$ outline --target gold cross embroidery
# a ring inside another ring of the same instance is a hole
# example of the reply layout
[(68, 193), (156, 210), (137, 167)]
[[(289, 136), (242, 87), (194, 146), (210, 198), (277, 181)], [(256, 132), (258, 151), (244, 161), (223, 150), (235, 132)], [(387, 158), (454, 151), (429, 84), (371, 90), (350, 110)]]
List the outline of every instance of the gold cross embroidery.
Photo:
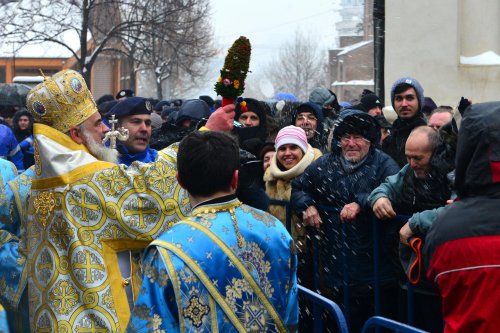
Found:
[(88, 222), (87, 213), (87, 209), (99, 212), (99, 205), (96, 204), (86, 203), (86, 199), (85, 194), (86, 196), (87, 190), (85, 189), (80, 189), (80, 197), (81, 202), (80, 202), (73, 197), (69, 197), (69, 203), (78, 207), (81, 209), (81, 221), (83, 221)]
[(157, 208), (147, 209), (142, 209), (144, 208), (143, 203), (144, 200), (141, 198), (137, 198), (137, 210), (128, 209), (124, 209), (124, 215), (127, 216), (131, 216), (138, 215), (139, 219), (139, 226), (137, 226), (141, 229), (145, 229), (146, 227), (145, 223), (144, 222), (144, 215), (147, 214), (158, 214), (158, 210)]
[(86, 273), (86, 283), (91, 283), (93, 282), (92, 275), (92, 269), (94, 269), (104, 271), (104, 269), (103, 265), (99, 264), (92, 264), (91, 261), (90, 252), (88, 251), (84, 251), (85, 257), (85, 262), (83, 263), (75, 263), (74, 266), (75, 269), (85, 269)]

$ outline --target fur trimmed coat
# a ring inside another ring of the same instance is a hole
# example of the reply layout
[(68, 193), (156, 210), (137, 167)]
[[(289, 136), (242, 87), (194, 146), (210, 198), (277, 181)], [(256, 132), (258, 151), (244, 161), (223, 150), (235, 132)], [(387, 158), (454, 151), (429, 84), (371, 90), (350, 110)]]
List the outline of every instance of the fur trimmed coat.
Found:
[[(321, 151), (308, 145), (308, 149), (299, 163), (289, 170), (282, 170), (278, 167), (277, 154), (273, 156), (270, 166), (265, 172), (264, 177), (266, 192), (270, 199), (285, 200), (290, 202), (292, 186), (292, 182), (296, 177), (301, 175), (308, 166), (322, 155)], [(292, 213), (291, 234), (299, 249), (303, 249), (305, 242), (305, 228), (302, 221), (294, 214)], [(270, 205), (268, 211), (282, 222), (286, 227), (286, 210), (284, 206), (278, 205)]]

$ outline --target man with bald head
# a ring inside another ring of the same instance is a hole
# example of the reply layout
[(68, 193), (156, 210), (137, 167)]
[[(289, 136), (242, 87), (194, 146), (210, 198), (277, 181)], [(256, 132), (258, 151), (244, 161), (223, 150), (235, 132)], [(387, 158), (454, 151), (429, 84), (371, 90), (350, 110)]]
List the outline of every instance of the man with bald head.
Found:
[(437, 107), (432, 113), (428, 120), (428, 121), (427, 125), (436, 129), (439, 129), (446, 124), (450, 122), (453, 118), (453, 110), (450, 106), (450, 108), (446, 107)]
[[(384, 220), (394, 218), (398, 215), (408, 215), (412, 217), (405, 223), (401, 223), (396, 220), (390, 222), (396, 228), (401, 228), (400, 235), (400, 241), (404, 244), (408, 244), (409, 238), (414, 236), (423, 238), (435, 215), (435, 209), (444, 206), (451, 195), (451, 186), (447, 176), (453, 169), (453, 162), (446, 158), (445, 146), (437, 130), (427, 126), (421, 126), (414, 129), (410, 134), (405, 145), (405, 154), (408, 163), (395, 176), (389, 176), (385, 182), (372, 191), (368, 199), (377, 218)], [(432, 295), (432, 291), (415, 287), (415, 294), (416, 303), (415, 308), (415, 323), (417, 327), (430, 331), (442, 331), (442, 322), (438, 295)], [(418, 292), (424, 290), (423, 294)]]

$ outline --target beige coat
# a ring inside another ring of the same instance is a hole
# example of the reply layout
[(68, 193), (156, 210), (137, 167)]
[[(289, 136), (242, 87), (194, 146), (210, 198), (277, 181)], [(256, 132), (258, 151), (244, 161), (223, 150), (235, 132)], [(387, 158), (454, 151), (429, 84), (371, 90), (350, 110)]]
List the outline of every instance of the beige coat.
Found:
[[(276, 154), (273, 157), (270, 166), (266, 171), (264, 177), (266, 188), (266, 192), (271, 199), (284, 200), (289, 201), (291, 196), (292, 181), (298, 176), (302, 174), (304, 171), (311, 163), (322, 155), (321, 151), (309, 145), (307, 151), (297, 165), (290, 169), (284, 171), (279, 169)], [(301, 219), (294, 215), (292, 215), (291, 232), (293, 238), (298, 245), (299, 249), (303, 248), (305, 241), (305, 230)], [(286, 227), (286, 210), (284, 206), (278, 205), (270, 205), (267, 211), (280, 220)]]

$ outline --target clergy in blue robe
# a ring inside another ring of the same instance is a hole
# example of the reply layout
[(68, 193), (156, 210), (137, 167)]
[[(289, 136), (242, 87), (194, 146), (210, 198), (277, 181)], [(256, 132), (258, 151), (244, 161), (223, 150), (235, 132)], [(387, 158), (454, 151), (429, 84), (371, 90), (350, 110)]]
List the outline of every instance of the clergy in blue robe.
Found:
[(31, 186), (31, 180), (34, 174), (34, 168), (31, 167), (13, 179), (9, 175), (7, 178), (3, 174), (3, 186), (0, 191), (0, 268), (0, 301), (5, 307), (11, 331), (16, 332), (29, 332), (29, 320), (26, 288), (28, 271), (27, 270), (25, 253), (20, 249), (21, 231), (21, 224), (25, 217), (27, 205), (27, 199)]
[(297, 261), (292, 238), (279, 220), (267, 213), (243, 204), (234, 195), (237, 185), (239, 158), (238, 145), (229, 135), (216, 132), (192, 132), (180, 143), (177, 159), (179, 183), (189, 192), (191, 202), (195, 204), (190, 217), (176, 224), (152, 243), (146, 251), (143, 281), (127, 332), (249, 332), (254, 331), (293, 332), (297, 330), (298, 316), (296, 269)]

